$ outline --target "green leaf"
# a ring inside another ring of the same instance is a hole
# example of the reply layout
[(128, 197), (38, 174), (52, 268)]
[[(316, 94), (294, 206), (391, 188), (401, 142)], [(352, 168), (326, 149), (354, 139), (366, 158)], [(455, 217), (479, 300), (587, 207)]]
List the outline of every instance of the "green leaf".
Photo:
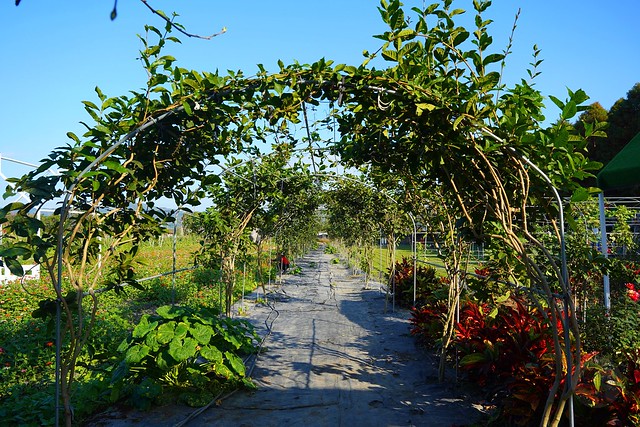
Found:
[(157, 337), (159, 344), (164, 344), (168, 343), (173, 340), (175, 333), (174, 335), (175, 322), (172, 321), (167, 323), (162, 324), (158, 329)]
[[(112, 384), (120, 381), (124, 379), (127, 375), (129, 371), (127, 364), (123, 361), (118, 364), (118, 366), (114, 370), (112, 374), (111, 380)], [(114, 390), (118, 388), (114, 387)]]
[(549, 98), (556, 106), (562, 110), (563, 110), (565, 106), (563, 102), (561, 100), (554, 96), (550, 95)]
[(24, 275), (24, 271), (22, 266), (20, 262), (13, 258), (4, 258), (4, 260), (3, 260), (5, 264), (9, 269), (12, 274), (16, 276), (22, 276)]
[(71, 139), (77, 143), (80, 143), (80, 139), (72, 132), (67, 132), (67, 137)]
[(173, 339), (169, 345), (168, 353), (171, 357), (178, 362), (182, 362), (188, 359), (196, 356), (196, 349), (198, 342), (194, 339), (189, 337), (183, 340), (177, 338)]
[(182, 105), (184, 109), (184, 110), (189, 116), (193, 115), (193, 112), (191, 107), (188, 101), (187, 100), (183, 100)]
[(586, 188), (581, 187), (576, 189), (573, 193), (571, 197), (571, 202), (573, 203), (585, 201), (589, 199), (590, 197), (590, 193), (588, 189)]
[(511, 291), (506, 291), (505, 294), (499, 296), (495, 299), (496, 303), (501, 304), (505, 303), (511, 296)]
[(224, 364), (220, 364), (215, 366), (216, 370), (216, 374), (217, 374), (227, 379), (234, 377), (234, 376), (233, 372)]
[(148, 345), (151, 351), (154, 352), (160, 351), (159, 350), (161, 346), (159, 342), (158, 341), (158, 336), (157, 331), (155, 331), (152, 333), (147, 334), (144, 341), (146, 345)]
[(345, 65), (344, 70), (347, 74), (351, 76), (355, 75), (357, 71), (356, 67), (352, 66), (346, 66)]
[(175, 331), (174, 330), (175, 337), (180, 338), (180, 339), (185, 338), (190, 328), (189, 324), (184, 322), (180, 322), (176, 324)]
[(457, 46), (461, 44), (468, 39), (468, 38), (470, 34), (468, 31), (461, 31), (457, 33), (456, 33), (454, 37), (453, 38), (453, 46)]
[(563, 109), (562, 114), (562, 118), (566, 120), (570, 119), (570, 118), (574, 117), (577, 112), (577, 106), (575, 102), (571, 100), (567, 103)]
[(245, 367), (243, 361), (236, 354), (229, 352), (225, 352), (224, 355), (232, 369), (240, 376), (245, 377)]
[(415, 37), (415, 31), (412, 29), (402, 29), (395, 37), (398, 39), (409, 39)]
[(94, 110), (99, 110), (98, 106), (92, 102), (90, 101), (80, 101), (88, 108)]
[(116, 351), (120, 353), (125, 352), (129, 347), (130, 343), (129, 339), (124, 339), (120, 344), (117, 349)]
[(428, 103), (420, 103), (416, 104), (416, 115), (421, 116), (424, 111), (432, 111), (437, 108), (436, 107), (435, 105)]
[(159, 369), (163, 371), (168, 371), (173, 364), (174, 364), (171, 357), (169, 355), (167, 351), (162, 351), (164, 352), (159, 353), (156, 358), (156, 363)]
[(486, 66), (492, 63), (495, 63), (500, 61), (504, 59), (504, 55), (500, 54), (491, 54), (486, 57), (485, 57), (483, 61), (483, 65)]
[(190, 333), (199, 343), (204, 344), (208, 344), (213, 336), (213, 330), (210, 326), (206, 326), (201, 324), (197, 324), (191, 328)]
[(397, 62), (398, 58), (398, 52), (394, 50), (383, 50), (382, 53), (383, 58), (387, 60)]
[(273, 84), (274, 89), (278, 95), (282, 95), (284, 91), (284, 85), (278, 83), (274, 81)]
[(117, 161), (115, 160), (105, 160), (102, 164), (106, 168), (114, 171), (121, 174), (128, 174), (129, 172), (130, 171), (123, 166)]
[(593, 381), (595, 389), (599, 392), (601, 388), (602, 377), (601, 372), (597, 371), (594, 375)]
[(30, 256), (32, 252), (28, 246), (27, 248), (25, 244), (18, 242), (4, 249), (0, 250), (0, 257), (6, 257), (10, 258), (25, 257)]
[(149, 353), (149, 347), (143, 344), (136, 344), (129, 348), (125, 356), (125, 362), (130, 365), (139, 364), (145, 356), (146, 357)]
[(158, 321), (149, 322), (149, 315), (144, 315), (134, 329), (131, 335), (135, 338), (141, 338), (145, 336), (149, 332), (155, 329), (158, 325)]
[(467, 355), (466, 355), (461, 359), (460, 364), (462, 366), (466, 366), (473, 365), (484, 362), (487, 360), (487, 356), (481, 353), (472, 353)]
[(580, 225), (572, 215), (569, 215), (565, 217), (566, 220), (572, 230), (580, 230)]
[(156, 308), (156, 313), (165, 319), (173, 319), (181, 316), (187, 313), (186, 311), (180, 307), (176, 307), (167, 305)]
[(215, 346), (208, 345), (203, 347), (202, 347), (200, 351), (200, 355), (209, 361), (216, 364), (223, 364), (223, 355), (221, 351)]

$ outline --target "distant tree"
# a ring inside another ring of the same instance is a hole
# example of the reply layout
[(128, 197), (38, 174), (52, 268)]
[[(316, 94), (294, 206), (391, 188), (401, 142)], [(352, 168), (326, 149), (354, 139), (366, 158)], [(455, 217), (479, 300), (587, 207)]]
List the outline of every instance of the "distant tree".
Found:
[[(606, 123), (608, 120), (608, 111), (598, 102), (591, 104), (588, 109), (580, 114), (578, 122), (575, 125), (576, 130), (583, 136), (585, 132), (585, 127), (587, 124), (592, 125), (599, 123)], [(593, 135), (588, 139), (587, 148), (590, 159), (603, 163), (606, 163), (618, 152), (610, 148), (606, 137), (594, 136)]]
[(615, 150), (615, 154), (611, 156), (611, 158), (621, 150), (640, 130), (640, 83), (636, 83), (627, 93), (626, 98), (621, 98), (613, 104), (609, 112), (609, 126), (607, 142), (607, 147), (612, 150)]

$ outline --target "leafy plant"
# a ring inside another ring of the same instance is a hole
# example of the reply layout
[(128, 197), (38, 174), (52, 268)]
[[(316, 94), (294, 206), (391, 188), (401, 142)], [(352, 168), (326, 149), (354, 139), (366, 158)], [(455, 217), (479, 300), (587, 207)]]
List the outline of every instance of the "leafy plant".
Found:
[[(416, 271), (416, 300), (415, 307), (421, 307), (439, 301), (446, 300), (448, 292), (448, 288), (436, 274), (436, 269), (430, 266), (426, 266), (418, 265)], [(404, 257), (402, 261), (396, 262), (395, 267), (389, 268), (389, 284), (395, 285), (396, 302), (402, 306), (407, 307), (413, 306), (414, 269), (413, 262)]]
[(640, 425), (640, 349), (636, 349), (624, 353), (624, 361), (621, 365), (602, 364), (598, 363), (596, 353), (590, 353), (585, 359), (584, 373), (576, 391), (577, 401), (581, 406), (577, 408), (578, 415), (585, 424), (615, 426)]
[(248, 321), (220, 317), (216, 311), (205, 308), (196, 309), (176, 306), (162, 306), (157, 309), (155, 315), (144, 315), (129, 337), (122, 342), (118, 349), (124, 356), (112, 378), (113, 388), (112, 401), (127, 397), (130, 402), (137, 406), (148, 407), (162, 394), (168, 391), (187, 396), (195, 392), (206, 392), (215, 394), (222, 390), (239, 386), (254, 387), (246, 375), (245, 366), (240, 356), (255, 352), (255, 341), (258, 337)]
[(411, 308), (411, 314), (410, 323), (412, 324), (411, 335), (416, 336), (419, 342), (428, 347), (433, 348), (437, 348), (441, 340), (444, 329), (444, 324), (446, 315), (448, 308), (445, 301), (438, 301), (433, 303)]
[(521, 297), (510, 295), (493, 308), (487, 304), (467, 303), (461, 311), (461, 322), (457, 324), (455, 345), (462, 355), (460, 366), (472, 379), (489, 390), (491, 395), (499, 398), (502, 419), (509, 424), (525, 425), (541, 417), (548, 391), (552, 384), (555, 373), (555, 364), (553, 339), (546, 316), (536, 308), (529, 307)]
[(337, 249), (334, 246), (330, 245), (326, 245), (324, 249), (324, 253), (327, 254), (335, 254), (337, 253)]

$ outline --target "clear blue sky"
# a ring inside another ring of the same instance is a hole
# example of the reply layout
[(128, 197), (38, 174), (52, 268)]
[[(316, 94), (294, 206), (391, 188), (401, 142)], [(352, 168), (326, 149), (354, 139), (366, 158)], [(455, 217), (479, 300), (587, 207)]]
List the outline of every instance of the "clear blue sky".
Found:
[[(0, 20), (2, 101), (0, 105), (0, 152), (1, 156), (37, 163), (54, 148), (67, 144), (66, 131), (83, 133), (78, 121), (89, 120), (80, 101), (95, 100), (94, 87), (99, 86), (107, 96), (117, 96), (144, 86), (145, 75), (136, 59), (140, 45), (136, 36), (148, 23), (162, 28), (163, 23), (137, 0), (119, 1), (117, 20), (108, 19), (114, 0), (24, 0), (17, 8), (12, 0), (0, 2)], [(275, 70), (276, 61), (310, 63), (322, 57), (341, 63), (360, 64), (364, 48), (373, 52), (380, 44), (372, 35), (384, 31), (375, 0), (329, 0), (315, 1), (285, 0), (255, 1), (241, 0), (148, 0), (151, 5), (168, 13), (175, 11), (189, 31), (200, 34), (213, 34), (226, 27), (228, 33), (209, 41), (183, 38), (183, 44), (171, 52), (182, 67), (205, 71), (243, 69), (248, 76), (255, 73), (257, 63), (263, 63), (270, 70)], [(522, 9), (514, 41), (513, 54), (506, 71), (506, 82), (524, 79), (534, 43), (542, 49), (542, 75), (537, 78), (537, 87), (543, 94), (566, 98), (566, 88), (583, 90), (607, 109), (640, 79), (640, 0), (617, 0), (606, 2), (591, 0), (495, 0), (486, 17), (494, 20), (490, 32), (494, 37), (497, 51), (504, 49), (517, 9)], [(454, 0), (454, 6), (472, 11), (471, 0)], [(422, 0), (406, 0), (406, 6), (422, 6)], [(2, 171), (9, 176), (14, 171), (3, 161)], [(553, 118), (557, 111), (549, 110), (546, 117)]]

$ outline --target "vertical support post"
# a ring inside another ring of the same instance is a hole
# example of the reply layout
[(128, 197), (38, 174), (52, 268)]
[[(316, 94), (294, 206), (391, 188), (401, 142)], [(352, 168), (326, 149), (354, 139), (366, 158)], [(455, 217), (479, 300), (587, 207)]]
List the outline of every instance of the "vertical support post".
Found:
[[(600, 192), (598, 196), (599, 200), (599, 214), (600, 224), (601, 252), (605, 258), (608, 258), (608, 244), (606, 226), (606, 217), (605, 208), (604, 193)], [(610, 294), (610, 278), (608, 274), (604, 274), (603, 279), (604, 305), (607, 313), (609, 312), (611, 307)]]
[(412, 221), (413, 225), (413, 240), (412, 244), (413, 266), (413, 307), (416, 303), (417, 291), (417, 234), (417, 228), (415, 220), (413, 214), (409, 212), (409, 215)]
[(244, 261), (243, 264), (243, 274), (242, 293), (242, 306), (244, 310), (245, 298), (245, 291), (246, 273), (246, 261)]
[(175, 303), (176, 283), (176, 272), (177, 250), (177, 219), (174, 219), (172, 247), (172, 305), (176, 304)]

